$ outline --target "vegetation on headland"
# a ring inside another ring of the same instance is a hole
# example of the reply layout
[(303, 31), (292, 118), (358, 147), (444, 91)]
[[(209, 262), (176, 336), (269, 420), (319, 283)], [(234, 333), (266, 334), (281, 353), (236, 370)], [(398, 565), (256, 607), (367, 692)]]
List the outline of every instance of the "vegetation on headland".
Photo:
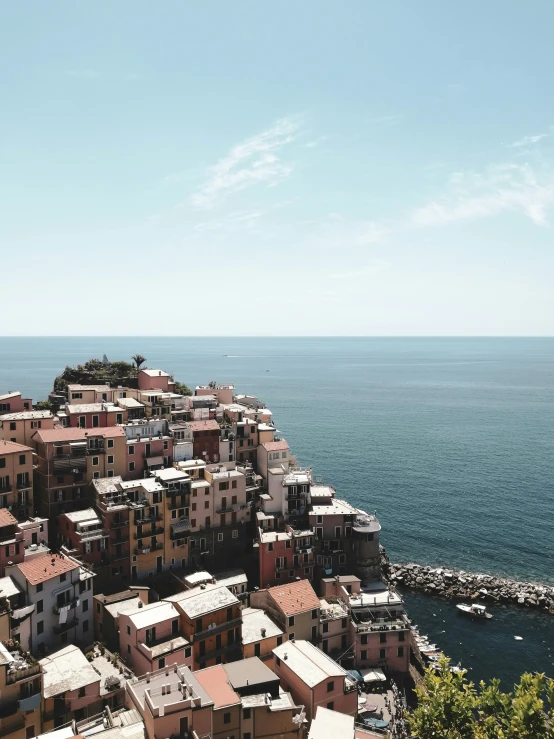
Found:
[(412, 736), (424, 739), (432, 738), (437, 739), (554, 739), (554, 681), (541, 674), (524, 673), (512, 692), (504, 693), (499, 689), (500, 681), (495, 679), (488, 684), (481, 682), (478, 687), (466, 679), (466, 671), (450, 672), (448, 658), (440, 661), (438, 670), (426, 669), (422, 687), (416, 688), (418, 704), (409, 719)]
[[(132, 356), (133, 362), (121, 361), (111, 361), (107, 360), (91, 359), (74, 367), (66, 366), (63, 372), (55, 378), (53, 388), (55, 392), (64, 392), (69, 384), (107, 384), (111, 386), (130, 384), (136, 386), (136, 380), (139, 370), (145, 369), (146, 357), (140, 354)], [(190, 395), (191, 391), (187, 385), (176, 381), (176, 392), (185, 395)], [(46, 410), (48, 401), (40, 401), (41, 408)]]

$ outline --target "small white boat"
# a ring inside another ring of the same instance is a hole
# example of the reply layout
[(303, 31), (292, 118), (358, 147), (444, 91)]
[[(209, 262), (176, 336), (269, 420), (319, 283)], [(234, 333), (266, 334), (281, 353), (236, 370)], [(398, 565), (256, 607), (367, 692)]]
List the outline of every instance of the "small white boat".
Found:
[(477, 604), (473, 604), (469, 605), (465, 604), (457, 604), (456, 607), (459, 611), (473, 618), (481, 620), (492, 619), (492, 614), (487, 612), (485, 606)]

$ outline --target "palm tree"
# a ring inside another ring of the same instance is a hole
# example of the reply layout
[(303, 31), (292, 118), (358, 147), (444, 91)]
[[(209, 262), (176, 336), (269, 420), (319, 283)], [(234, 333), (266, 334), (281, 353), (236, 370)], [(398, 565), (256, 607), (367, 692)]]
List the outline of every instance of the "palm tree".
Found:
[(140, 354), (135, 354), (132, 358), (135, 363), (135, 364), (137, 371), (141, 368), (139, 367), (146, 362), (146, 357)]

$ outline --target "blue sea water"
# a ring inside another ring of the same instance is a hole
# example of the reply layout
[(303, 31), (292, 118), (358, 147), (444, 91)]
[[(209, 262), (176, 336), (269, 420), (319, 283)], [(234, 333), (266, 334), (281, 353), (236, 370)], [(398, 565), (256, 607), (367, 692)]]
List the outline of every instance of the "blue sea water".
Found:
[[(452, 566), (554, 583), (553, 491), (554, 487), (554, 339), (546, 338), (74, 338), (0, 338), (0, 390), (19, 389), (35, 399), (46, 397), (54, 377), (64, 366), (107, 354), (110, 359), (128, 359), (137, 351), (146, 356), (149, 367), (161, 366), (191, 386), (211, 380), (235, 383), (238, 392), (256, 393), (265, 401), (301, 464), (311, 466), (348, 501), (377, 513), (383, 526), (383, 539), (392, 560)], [(512, 610), (492, 623), (488, 631), (452, 619), (451, 605), (439, 603), (453, 629), (437, 629), (448, 634), (470, 628), (471, 647), (450, 643), (453, 658), (473, 661), (477, 677), (497, 674), (509, 681), (524, 669), (542, 669), (554, 674), (553, 659), (542, 641), (546, 634), (552, 644), (554, 619)], [(423, 596), (407, 596), (418, 620), (443, 647), (432, 616), (423, 624), (426, 614), (436, 612)], [(488, 654), (491, 646), (511, 659), (481, 659), (475, 655)], [(525, 637), (514, 653), (512, 631)]]

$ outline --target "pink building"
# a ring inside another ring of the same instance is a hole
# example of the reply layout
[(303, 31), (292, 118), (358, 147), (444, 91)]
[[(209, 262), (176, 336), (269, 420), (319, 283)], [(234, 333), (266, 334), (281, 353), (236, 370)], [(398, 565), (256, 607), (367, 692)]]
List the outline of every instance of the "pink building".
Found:
[(17, 519), (6, 509), (0, 509), (0, 577), (5, 577), (5, 569), (8, 564), (17, 564), (23, 562), (25, 553), (24, 538), (23, 532), (19, 530)]
[(122, 424), (127, 422), (127, 411), (119, 406), (108, 402), (102, 403), (76, 404), (66, 404), (65, 411), (69, 427), (92, 429), (90, 428), (108, 427)]
[(154, 671), (135, 682), (127, 683), (127, 694), (133, 706), (137, 708), (144, 721), (148, 739), (164, 739), (178, 736), (185, 737), (194, 731), (197, 737), (205, 737), (212, 734), (212, 715), (214, 702), (196, 676), (188, 667), (182, 665), (169, 667)]
[(20, 392), (10, 392), (6, 394), (0, 395), (0, 414), (14, 413), (32, 410), (32, 400), (27, 398), (23, 398)]
[(227, 385), (222, 385), (216, 384), (211, 386), (197, 386), (195, 389), (195, 396), (213, 395), (216, 397), (219, 404), (232, 404), (233, 400), (234, 385), (231, 384)]
[(173, 603), (162, 601), (147, 605), (141, 605), (134, 611), (119, 614), (120, 644), (120, 656), (137, 676), (163, 668), (167, 665), (192, 665), (192, 651), (189, 641), (181, 635), (179, 624), (179, 612)]
[(175, 387), (175, 383), (166, 371), (155, 369), (141, 369), (138, 374), (138, 386), (139, 390), (161, 390), (167, 392), (174, 392)]
[(356, 717), (358, 705), (358, 696), (356, 684), (342, 667), (309, 642), (301, 640), (283, 644), (272, 651), (275, 657), (274, 670), (279, 677), (284, 690), (290, 692), (296, 704), (304, 704), (307, 718), (312, 721), (318, 706)]
[(299, 578), (313, 579), (314, 556), (313, 543), (313, 532), (309, 530), (296, 530), (287, 525), (284, 531), (268, 530), (259, 529), (258, 536), (260, 585), (266, 587), (294, 581)]
[(317, 641), (319, 632), (320, 602), (309, 581), (305, 579), (250, 593), (250, 605), (254, 608), (263, 608), (287, 635), (290, 640), (295, 639)]
[(129, 437), (126, 442), (127, 460), (127, 465), (126, 479), (131, 480), (143, 478), (151, 471), (171, 466), (173, 459), (173, 438), (165, 434), (160, 434), (149, 437), (137, 435), (135, 439)]

